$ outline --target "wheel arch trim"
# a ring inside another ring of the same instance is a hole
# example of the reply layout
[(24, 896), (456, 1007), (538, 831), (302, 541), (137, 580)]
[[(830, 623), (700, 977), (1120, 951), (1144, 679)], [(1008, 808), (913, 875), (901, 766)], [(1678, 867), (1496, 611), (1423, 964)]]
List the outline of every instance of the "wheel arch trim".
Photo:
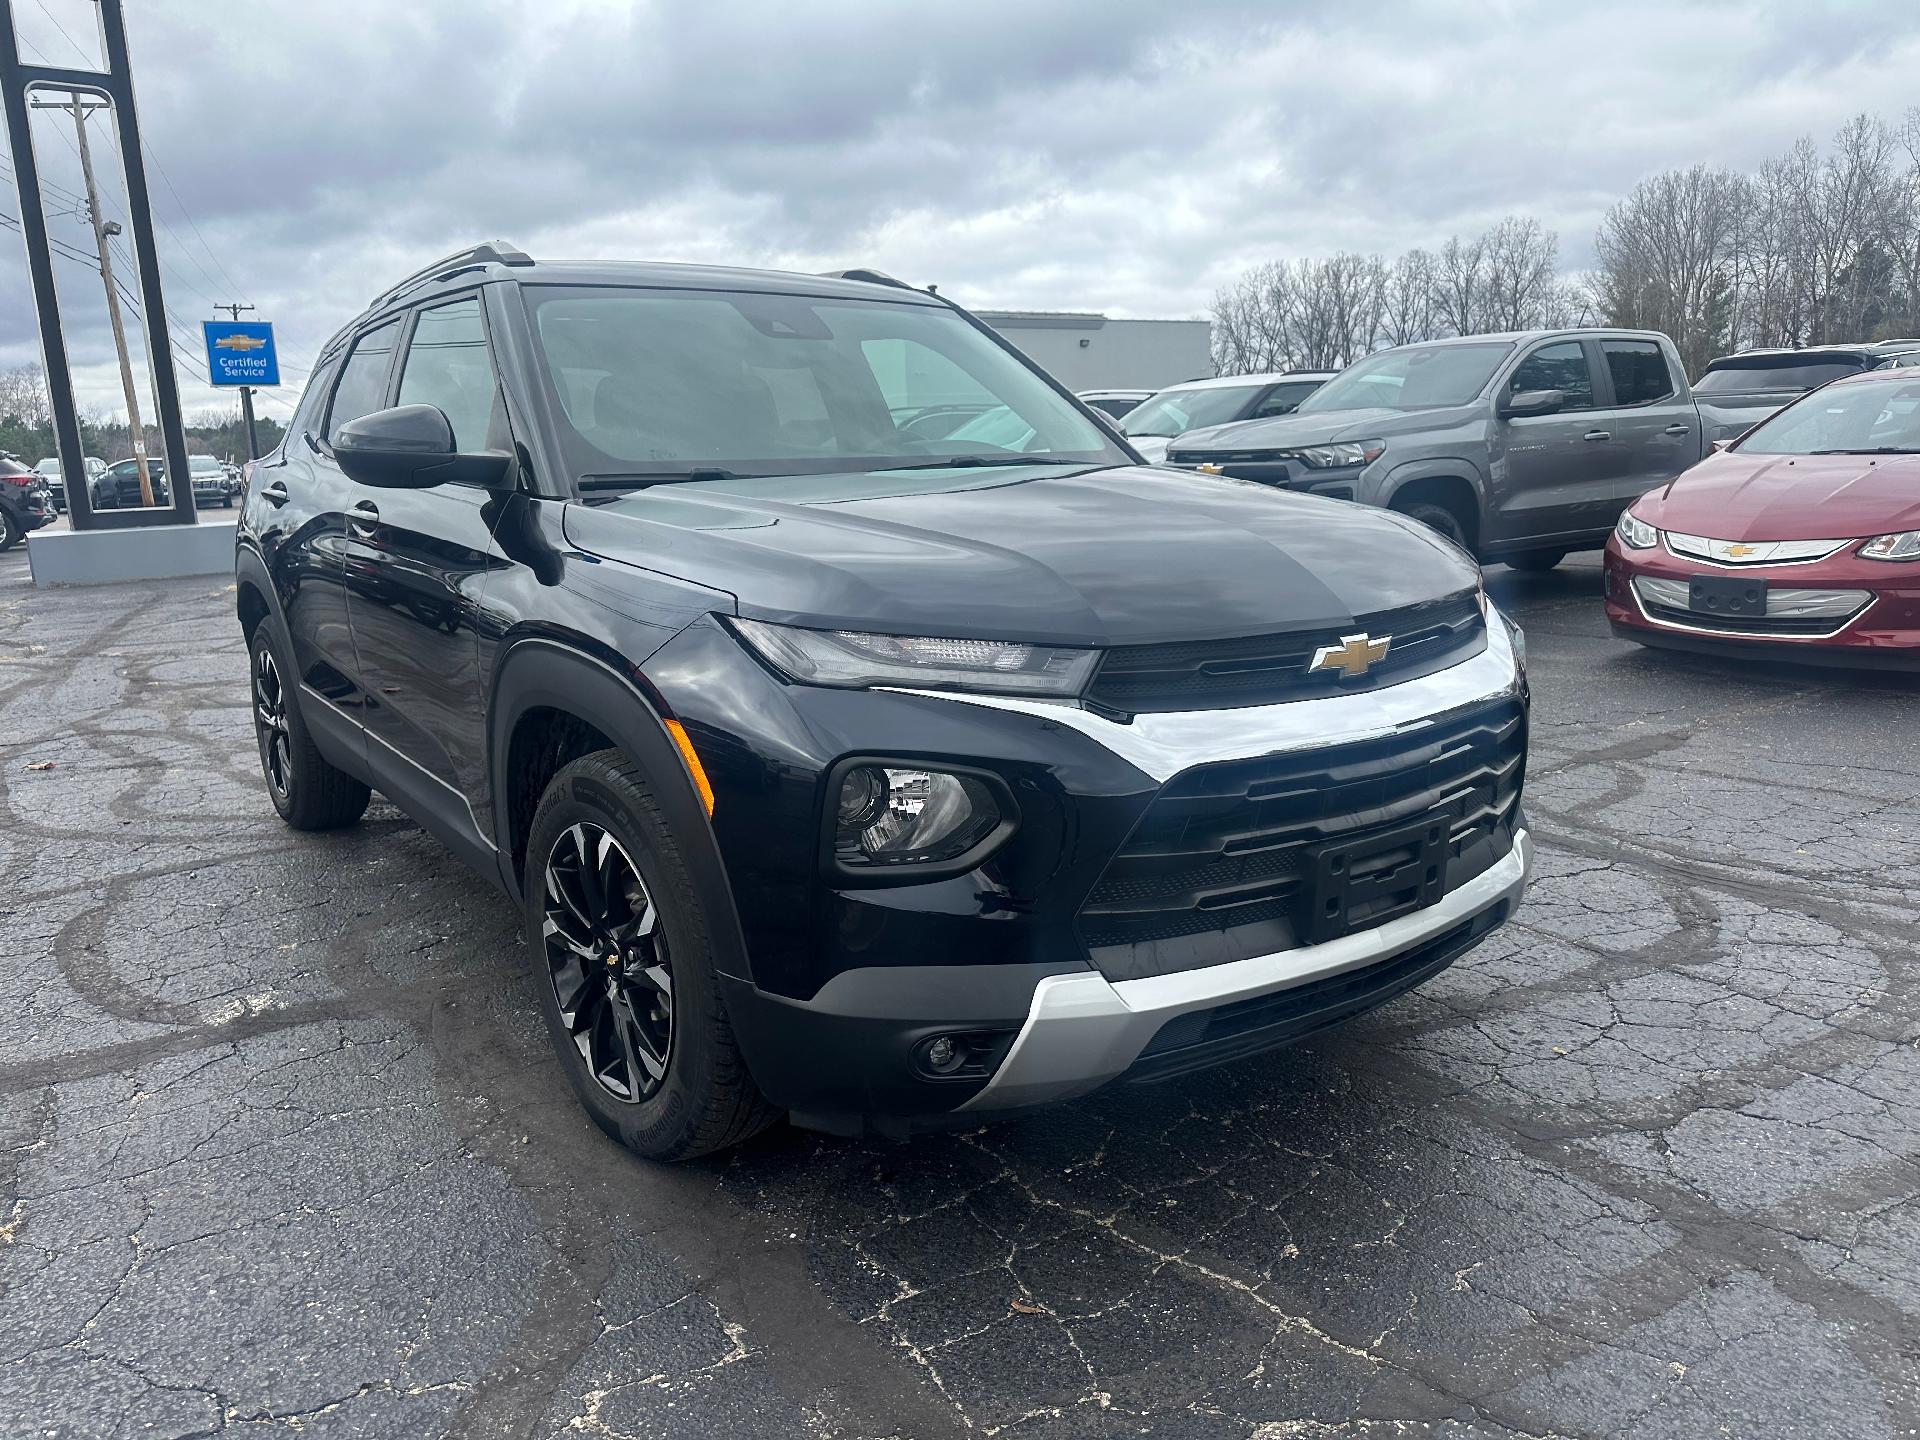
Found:
[(557, 709), (584, 722), (604, 735), (646, 773), (677, 840), (702, 903), (707, 907), (707, 927), (718, 971), (750, 982), (752, 975), (728, 877), (706, 808), (668, 725), (671, 711), (638, 671), (628, 671), (593, 650), (546, 635), (527, 635), (508, 643), (495, 666), (488, 709), (487, 745), (495, 843), (499, 848), (501, 880), (516, 900), (522, 899), (521, 880), (515, 865), (508, 771), (512, 736), (521, 718), (533, 709)]

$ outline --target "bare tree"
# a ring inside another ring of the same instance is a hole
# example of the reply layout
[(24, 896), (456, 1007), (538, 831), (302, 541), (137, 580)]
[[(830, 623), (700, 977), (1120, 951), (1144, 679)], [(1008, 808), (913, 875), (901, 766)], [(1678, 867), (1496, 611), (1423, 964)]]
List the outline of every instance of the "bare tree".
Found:
[(1435, 264), (1433, 256), (1424, 249), (1415, 248), (1404, 253), (1388, 271), (1383, 286), (1381, 340), (1388, 345), (1400, 345), (1430, 338), (1436, 333), (1437, 321), (1435, 298)]
[(1728, 343), (1731, 328), (1732, 272), (1746, 183), (1732, 172), (1697, 165), (1683, 171), (1668, 171), (1645, 180), (1606, 214), (1596, 238), (1597, 269), (1595, 283), (1601, 309), (1613, 323), (1663, 331), (1673, 338), (1689, 368), (1696, 371)]
[(1477, 333), (1487, 327), (1481, 322), (1486, 308), (1486, 248), (1484, 236), (1464, 243), (1456, 236), (1450, 238), (1440, 252), (1436, 269), (1435, 302), (1436, 314), (1443, 328), (1455, 334)]
[(1506, 217), (1487, 232), (1480, 243), (1485, 258), (1484, 311), (1474, 329), (1518, 331), (1540, 326), (1557, 283), (1558, 237), (1531, 217)]

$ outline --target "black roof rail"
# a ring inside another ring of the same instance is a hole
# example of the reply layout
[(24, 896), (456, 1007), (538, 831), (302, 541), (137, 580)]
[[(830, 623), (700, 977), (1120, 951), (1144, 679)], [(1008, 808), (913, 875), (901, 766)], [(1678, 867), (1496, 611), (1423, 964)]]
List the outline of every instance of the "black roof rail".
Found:
[(442, 258), (408, 276), (375, 299), (368, 308), (376, 308), (427, 281), (470, 268), (492, 263), (514, 266), (528, 266), (534, 263), (532, 258), (507, 242), (497, 241), (480, 243)]
[(915, 288), (883, 271), (868, 267), (858, 267), (834, 271), (821, 272), (822, 278), (831, 278), (883, 285), (895, 288), (910, 289)]

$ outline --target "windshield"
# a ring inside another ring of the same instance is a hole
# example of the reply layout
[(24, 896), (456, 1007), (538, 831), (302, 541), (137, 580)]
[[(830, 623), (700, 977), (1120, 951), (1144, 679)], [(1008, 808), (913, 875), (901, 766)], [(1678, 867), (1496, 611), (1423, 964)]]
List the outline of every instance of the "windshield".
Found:
[(1766, 360), (1741, 360), (1728, 365), (1711, 367), (1693, 387), (1698, 394), (1747, 392), (1765, 390), (1805, 391), (1842, 377), (1860, 372), (1863, 366), (1855, 361), (1830, 360), (1810, 363), (1789, 356)]
[(223, 468), (218, 460), (211, 457), (199, 456), (190, 456), (189, 461), (190, 471), (194, 473), (223, 473)]
[(951, 310), (931, 305), (758, 293), (621, 288), (527, 287), (547, 379), (566, 423), (561, 438), (574, 474), (595, 489), (714, 470), (736, 477), (866, 471), (945, 463), (1121, 463), (1124, 458), (1096, 425), (1033, 371)]
[(1743, 453), (1793, 455), (1833, 453), (1920, 453), (1920, 379), (1890, 379), (1886, 381), (1835, 386), (1803, 397), (1760, 424), (1733, 447)]
[(1123, 432), (1131, 436), (1175, 437), (1189, 430), (1230, 422), (1266, 387), (1264, 382), (1240, 385), (1173, 388), (1159, 392), (1128, 413), (1122, 423)]
[(1462, 405), (1476, 399), (1513, 348), (1511, 342), (1414, 346), (1379, 352), (1355, 363), (1304, 400), (1295, 412), (1303, 414), (1377, 407), (1412, 410)]

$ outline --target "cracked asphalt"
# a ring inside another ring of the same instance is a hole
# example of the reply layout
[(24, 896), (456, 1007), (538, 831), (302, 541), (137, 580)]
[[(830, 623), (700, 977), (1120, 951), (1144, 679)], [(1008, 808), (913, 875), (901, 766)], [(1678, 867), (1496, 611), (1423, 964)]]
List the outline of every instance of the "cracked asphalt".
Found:
[(1153, 1089), (1109, 1094), (989, 1130), (891, 1146), (774, 1130), (738, 1152), (674, 1170), (634, 1161), (586, 1123), (549, 1058), (508, 905), (387, 805), (349, 832), (313, 838), (280, 827), (258, 780), (232, 596), (218, 580), (37, 593), (18, 552), (0, 561), (0, 1436), (199, 1436), (930, 1437), (1445, 1437), (1888, 1437), (1920, 1434), (1920, 774), (1919, 681), (1754, 670), (1645, 653), (1606, 636), (1592, 559), (1537, 578), (1494, 568), (1490, 585), (1529, 630), (1536, 701), (1529, 808), (1542, 849), (1538, 883), (1517, 921), (1422, 990), (1300, 1048)]

